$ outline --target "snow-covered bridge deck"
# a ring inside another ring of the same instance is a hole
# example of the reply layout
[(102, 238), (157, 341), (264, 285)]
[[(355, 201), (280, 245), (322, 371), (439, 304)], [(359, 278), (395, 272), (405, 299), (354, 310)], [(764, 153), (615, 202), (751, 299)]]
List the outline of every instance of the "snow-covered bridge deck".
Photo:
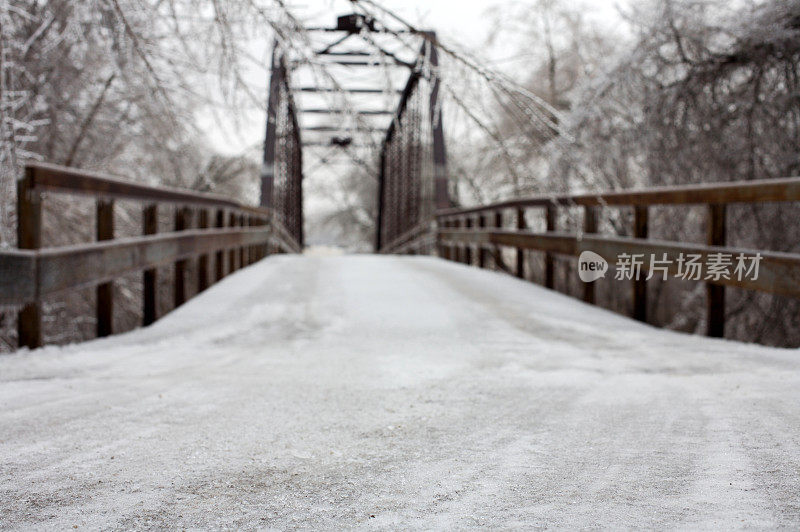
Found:
[(800, 525), (800, 353), (682, 335), (658, 330), (507, 276), (429, 258), (370, 256), (326, 257), (277, 256), (236, 273), (149, 328), (102, 340), (0, 358), (0, 527), (117, 528), (144, 527), (435, 527), (592, 526), (767, 527)]

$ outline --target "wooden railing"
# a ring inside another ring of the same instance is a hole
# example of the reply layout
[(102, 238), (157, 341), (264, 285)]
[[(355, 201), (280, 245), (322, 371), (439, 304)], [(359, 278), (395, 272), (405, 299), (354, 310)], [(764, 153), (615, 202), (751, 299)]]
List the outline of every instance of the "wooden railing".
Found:
[[(301, 248), (268, 210), (245, 206), (221, 196), (163, 187), (151, 187), (99, 174), (45, 164), (34, 164), (27, 166), (24, 178), (18, 182), (18, 250), (0, 252), (0, 304), (21, 306), (18, 316), (18, 345), (33, 348), (42, 346), (42, 301), (53, 294), (97, 285), (96, 309), (98, 337), (113, 333), (113, 279), (130, 272), (143, 271), (143, 324), (148, 325), (157, 319), (157, 267), (174, 262), (174, 305), (178, 306), (186, 300), (187, 260), (197, 260), (197, 292), (202, 291), (228, 274), (273, 252), (299, 252)], [(98, 242), (51, 248), (42, 248), (42, 196), (43, 192), (96, 197), (96, 236)], [(142, 236), (114, 240), (114, 199), (138, 201), (144, 203)], [(174, 231), (158, 234), (157, 214), (160, 204), (174, 204)], [(197, 222), (191, 228), (193, 215)]]
[[(757, 279), (732, 277), (706, 280), (706, 269), (700, 274), (707, 291), (707, 335), (719, 337), (724, 333), (725, 285), (800, 298), (800, 254), (726, 247), (726, 205), (737, 203), (800, 202), (800, 177), (755, 181), (654, 188), (635, 190), (523, 198), (474, 207), (444, 210), (437, 213), (435, 231), (438, 253), (443, 258), (483, 267), (489, 263), (489, 257), (494, 256), (501, 268), (520, 277), (524, 276), (527, 250), (544, 252), (544, 285), (550, 289), (555, 287), (554, 259), (556, 255), (576, 257), (585, 251), (595, 252), (613, 266), (622, 254), (667, 257), (670, 276), (677, 273), (678, 258), (682, 255), (699, 255), (701, 264), (706, 264), (711, 254), (760, 256)], [(649, 207), (656, 205), (704, 205), (707, 210), (707, 238), (705, 244), (698, 244), (648, 239)], [(634, 207), (632, 237), (601, 236), (597, 234), (601, 208)], [(581, 234), (557, 231), (557, 209), (561, 207), (582, 207), (583, 225)], [(418, 231), (404, 236), (392, 248), (386, 247), (385, 252), (416, 253), (428, 246), (431, 234)], [(644, 276), (633, 280), (633, 318), (647, 321), (647, 282)], [(534, 232), (526, 229), (526, 212), (534, 209), (543, 213), (546, 232)], [(595, 283), (584, 283), (583, 300), (595, 304)], [(507, 266), (502, 259), (501, 248), (515, 248), (513, 266)], [(648, 273), (649, 264), (644, 263), (642, 273)], [(505, 229), (507, 222), (513, 222), (514, 229)], [(504, 218), (510, 213), (514, 219)]]

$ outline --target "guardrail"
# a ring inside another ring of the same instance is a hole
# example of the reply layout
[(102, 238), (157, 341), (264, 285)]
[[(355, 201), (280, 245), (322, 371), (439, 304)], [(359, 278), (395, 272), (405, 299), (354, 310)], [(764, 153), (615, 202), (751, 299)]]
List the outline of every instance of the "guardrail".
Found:
[[(42, 300), (56, 293), (97, 285), (97, 336), (105, 336), (113, 333), (113, 279), (127, 273), (143, 270), (143, 324), (148, 325), (157, 319), (157, 267), (174, 262), (174, 306), (180, 306), (186, 299), (186, 280), (187, 260), (197, 258), (198, 293), (228, 274), (273, 252), (300, 252), (300, 246), (269, 210), (246, 206), (225, 197), (165, 187), (153, 187), (130, 182), (106, 175), (46, 164), (31, 164), (26, 167), (24, 178), (18, 182), (18, 250), (0, 252), (0, 304), (22, 306), (18, 316), (18, 345), (33, 348), (43, 345), (42, 324)], [(44, 192), (60, 194), (85, 195), (96, 198), (96, 232), (97, 242), (52, 248), (42, 248), (42, 196)], [(114, 240), (114, 199), (144, 202), (142, 236)], [(159, 204), (175, 204), (174, 231), (158, 234), (157, 219)]]
[[(724, 277), (707, 279), (707, 269), (698, 272), (707, 290), (707, 335), (723, 337), (725, 316), (725, 285), (800, 298), (800, 254), (726, 247), (726, 205), (737, 203), (800, 202), (800, 177), (767, 180), (654, 188), (608, 192), (542, 196), (509, 200), (475, 207), (449, 209), (436, 213), (436, 232), (438, 255), (446, 259), (485, 267), (491, 254), (500, 268), (521, 278), (525, 273), (526, 250), (544, 252), (544, 286), (555, 288), (554, 259), (556, 255), (577, 257), (584, 251), (592, 251), (613, 265), (621, 255), (652, 255), (666, 259), (668, 274), (677, 274), (679, 256), (699, 255), (699, 262), (705, 265), (711, 255), (721, 254), (733, 256), (760, 257), (758, 279)], [(657, 205), (704, 205), (707, 209), (707, 237), (705, 245), (648, 239), (649, 207)], [(606, 207), (634, 207), (632, 238), (597, 235), (600, 211)], [(581, 234), (558, 231), (556, 225), (558, 207), (583, 207), (583, 230)], [(633, 318), (647, 321), (647, 280), (643, 278), (633, 279)], [(425, 247), (431, 233), (417, 232), (406, 236), (393, 248), (386, 247), (386, 252), (417, 252)], [(545, 216), (546, 232), (532, 232), (526, 228), (526, 212), (530, 209), (542, 210)], [(515, 248), (515, 266), (504, 265), (500, 249)], [(595, 283), (584, 283), (583, 300), (595, 304)], [(645, 274), (651, 271), (651, 264), (644, 263), (642, 269)], [(514, 229), (505, 229), (505, 222), (513, 221)], [(510, 211), (514, 220), (504, 218)]]

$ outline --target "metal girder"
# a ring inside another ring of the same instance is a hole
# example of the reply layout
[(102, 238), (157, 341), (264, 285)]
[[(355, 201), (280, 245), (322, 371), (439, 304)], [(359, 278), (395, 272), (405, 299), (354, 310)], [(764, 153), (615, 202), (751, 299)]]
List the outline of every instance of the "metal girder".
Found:
[(394, 113), (394, 111), (388, 110), (358, 110), (351, 112), (345, 109), (337, 108), (310, 108), (306, 109), (302, 109), (298, 110), (299, 113), (318, 114), (353, 114), (367, 116), (373, 116), (390, 115)]
[(403, 91), (399, 90), (389, 90), (373, 88), (343, 88), (339, 89), (326, 87), (317, 87), (306, 86), (302, 87), (296, 87), (291, 90), (302, 92), (321, 93), (332, 93), (339, 92), (355, 94), (373, 94), (400, 93)]
[[(422, 187), (426, 186), (422, 176), (419, 145), (423, 141), (417, 136), (422, 125), (419, 119), (419, 111), (407, 111), (410, 99), (416, 95), (422, 79), (427, 79), (430, 84), (427, 112), (431, 134), (431, 148), (433, 168), (433, 208), (428, 211), (428, 217), (433, 210), (450, 207), (441, 104), (439, 100), (438, 53), (432, 42), (436, 41), (435, 32), (424, 32), (427, 37), (420, 50), (419, 57), (428, 57), (430, 70), (429, 75), (420, 68), (413, 70), (407, 80), (396, 109), (394, 118), (388, 128), (381, 148), (377, 215), (378, 223), (375, 240), (376, 251), (380, 251), (385, 244), (393, 241), (419, 223), (426, 210), (418, 204), (426, 199)], [(397, 145), (403, 145), (404, 155), (399, 155)], [(401, 133), (398, 138), (398, 129)]]
[(328, 132), (379, 132), (384, 130), (377, 128), (359, 127), (352, 127), (326, 126), (304, 126), (300, 129), (305, 131)]
[(277, 41), (274, 41), (270, 79), (263, 163), (261, 174), (261, 205), (272, 209), (275, 217), (286, 227), (290, 235), (302, 245), (303, 240), (302, 215), (302, 144), (299, 125), (286, 65), (286, 59)]

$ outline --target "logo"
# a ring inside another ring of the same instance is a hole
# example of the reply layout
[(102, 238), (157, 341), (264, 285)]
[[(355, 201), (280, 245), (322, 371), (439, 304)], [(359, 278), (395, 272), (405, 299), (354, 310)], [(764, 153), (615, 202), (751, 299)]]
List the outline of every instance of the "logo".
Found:
[[(754, 281), (758, 279), (760, 262), (763, 258), (760, 253), (748, 254), (741, 252), (736, 254), (720, 252), (700, 253), (688, 253), (680, 252), (671, 256), (663, 251), (660, 258), (654, 253), (648, 254), (620, 253), (614, 266), (615, 271), (614, 280), (649, 280), (658, 275), (664, 282), (671, 275), (678, 279), (699, 281), (703, 280), (719, 284), (735, 279), (739, 281), (752, 279)], [(609, 268), (608, 262), (596, 253), (588, 250), (581, 253), (578, 260), (578, 271), (581, 281), (589, 283), (605, 276)]]
[(609, 267), (608, 262), (602, 257), (596, 253), (588, 250), (581, 253), (578, 260), (578, 271), (581, 281), (588, 283), (604, 277)]

